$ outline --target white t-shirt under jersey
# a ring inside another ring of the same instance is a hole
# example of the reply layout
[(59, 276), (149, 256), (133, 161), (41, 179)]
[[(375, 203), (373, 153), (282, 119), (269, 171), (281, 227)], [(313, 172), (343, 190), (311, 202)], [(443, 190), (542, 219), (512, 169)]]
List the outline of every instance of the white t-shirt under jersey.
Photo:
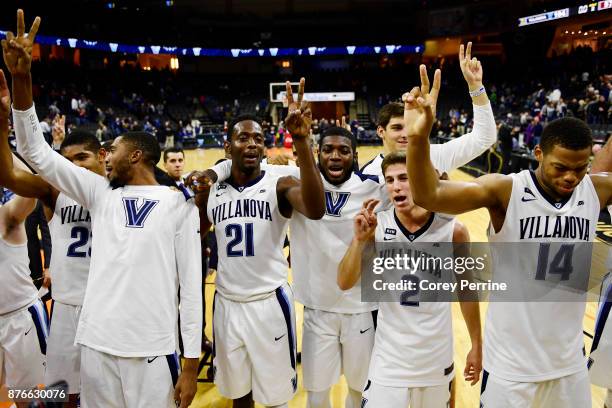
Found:
[[(451, 307), (450, 302), (421, 302), (417, 305), (403, 305), (396, 301), (380, 301), (379, 305), (378, 322), (375, 337), (375, 343), (371, 358), (368, 378), (378, 384), (391, 387), (429, 387), (448, 383), (449, 375), (453, 372), (453, 341)], [(377, 213), (377, 224), (375, 237), (378, 244), (377, 253), (388, 249), (390, 244), (399, 251), (399, 243), (421, 245), (413, 248), (426, 250), (427, 246), (422, 243), (452, 243), (455, 220), (452, 216), (440, 214), (431, 214), (430, 220), (418, 231), (408, 232), (396, 217), (394, 208), (385, 211)], [(432, 256), (452, 256), (452, 252), (448, 254), (437, 253)], [(440, 251), (453, 250), (447, 244)], [(435, 281), (436, 277), (432, 274), (428, 280)], [(450, 281), (446, 277), (444, 282)]]
[(52, 218), (48, 223), (53, 249), (50, 261), (49, 270), (53, 284), (53, 299), (64, 304), (79, 306), (83, 304), (89, 271), (91, 255), (91, 243), (92, 239), (91, 228), (91, 217), (89, 211), (74, 200), (60, 192), (57, 198)]
[[(554, 202), (539, 185), (533, 172), (526, 170), (510, 176), (514, 180), (503, 227), (496, 233), (490, 228), (492, 268), (496, 280), (524, 282), (522, 293), (538, 293), (538, 299), (551, 295), (562, 295), (561, 289), (553, 287), (561, 278), (560, 271), (547, 272), (546, 267), (557, 260), (571, 260), (571, 273), (577, 276), (586, 273), (577, 253), (584, 247), (575, 244), (593, 242), (600, 209), (599, 200), (589, 175), (585, 177), (566, 201)], [(490, 299), (485, 323), (484, 356), (483, 365), (486, 370), (505, 380), (520, 382), (536, 382), (554, 379), (573, 374), (585, 369), (586, 361), (583, 351), (583, 323), (586, 295), (578, 293), (571, 296), (573, 301), (517, 301), (510, 303), (496, 300), (493, 293)], [(567, 242), (574, 254), (567, 257), (558, 257), (559, 245), (551, 246), (547, 262), (539, 259), (544, 253), (541, 243), (560, 243)], [(538, 277), (540, 263), (545, 266), (545, 278)], [(553, 282), (552, 287), (543, 287), (546, 281)], [(538, 292), (541, 286), (546, 292), (542, 295)], [(564, 296), (549, 300), (570, 299)]]
[(30, 276), (28, 252), (27, 251), (27, 243), (16, 245), (7, 243), (0, 235), (0, 315), (10, 313), (31, 304), (37, 297), (37, 291)]
[[(430, 154), (431, 160), (435, 168), (441, 172), (447, 172), (460, 167), (470, 162), (481, 154), (494, 144), (497, 140), (497, 132), (495, 121), (490, 103), (483, 105), (473, 105), (474, 119), (474, 128), (471, 132), (442, 144), (434, 144), (430, 145)], [(382, 178), (382, 170), (381, 165), (384, 155), (380, 154), (360, 168), (362, 173), (376, 175)]]
[(176, 328), (179, 315), (179, 288), (181, 331), (185, 358), (199, 358), (202, 331), (201, 254), (198, 211), (192, 199), (187, 199), (183, 193), (158, 185), (112, 187), (106, 178), (73, 164), (52, 150), (44, 140), (33, 105), (28, 111), (13, 110), (18, 150), (37, 172), (51, 184), (89, 210), (92, 224), (92, 241), (90, 271), (75, 342), (112, 355), (124, 357), (142, 357), (172, 354), (179, 348), (176, 342)]
[(273, 294), (276, 289), (287, 282), (288, 264), (283, 252), (283, 246), (289, 219), (280, 214), (277, 196), (277, 183), (280, 177), (262, 171), (261, 175), (242, 187), (229, 182), (216, 182), (210, 192), (207, 207), (207, 216), (213, 225), (219, 254), (216, 283), (218, 293), (222, 296), (235, 301), (246, 302), (265, 298)]

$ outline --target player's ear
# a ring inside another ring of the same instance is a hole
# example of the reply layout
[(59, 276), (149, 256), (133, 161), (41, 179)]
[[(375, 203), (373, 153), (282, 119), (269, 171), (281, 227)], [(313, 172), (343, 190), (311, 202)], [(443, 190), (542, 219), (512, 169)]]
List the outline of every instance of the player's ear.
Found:
[(378, 126), (376, 130), (376, 132), (379, 138), (384, 139), (384, 134), (385, 130), (382, 126)]
[(231, 145), (230, 140), (225, 140), (224, 143), (224, 148), (226, 155), (231, 155)]
[(107, 151), (103, 148), (99, 148), (97, 156), (98, 162), (103, 163), (105, 160), (107, 153)]
[(133, 163), (137, 163), (137, 162), (142, 160), (143, 158), (143, 153), (141, 150), (135, 149), (130, 154), (130, 162)]
[(542, 149), (539, 144), (535, 146), (534, 151), (534, 155), (538, 162), (541, 164), (543, 160), (543, 154), (544, 156)]

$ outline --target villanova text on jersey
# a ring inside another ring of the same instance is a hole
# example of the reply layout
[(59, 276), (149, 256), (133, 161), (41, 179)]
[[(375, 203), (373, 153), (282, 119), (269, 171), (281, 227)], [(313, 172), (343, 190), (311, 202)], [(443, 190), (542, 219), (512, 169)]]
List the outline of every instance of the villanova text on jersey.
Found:
[(70, 206), (62, 207), (60, 211), (62, 225), (69, 223), (80, 222), (91, 222), (90, 214), (88, 210), (79, 205), (72, 205)]
[(554, 216), (544, 215), (526, 217), (520, 219), (520, 239), (549, 238), (560, 238), (585, 241), (590, 241), (590, 220), (586, 218), (574, 216), (566, 216), (560, 215)]
[(213, 223), (216, 225), (221, 222), (229, 219), (242, 217), (243, 218), (258, 218), (272, 222), (272, 216), (269, 201), (250, 199), (238, 199), (234, 201), (225, 202), (218, 205), (212, 209)]

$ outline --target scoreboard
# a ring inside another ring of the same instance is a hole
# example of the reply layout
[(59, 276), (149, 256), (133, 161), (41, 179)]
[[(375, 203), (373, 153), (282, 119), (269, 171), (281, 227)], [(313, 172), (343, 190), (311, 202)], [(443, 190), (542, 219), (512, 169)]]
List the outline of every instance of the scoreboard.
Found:
[(524, 17), (520, 17), (518, 20), (519, 24), (517, 25), (520, 27), (566, 18), (578, 15), (583, 15), (608, 10), (612, 10), (612, 0), (603, 0), (595, 2), (587, 3), (573, 7), (565, 8)]

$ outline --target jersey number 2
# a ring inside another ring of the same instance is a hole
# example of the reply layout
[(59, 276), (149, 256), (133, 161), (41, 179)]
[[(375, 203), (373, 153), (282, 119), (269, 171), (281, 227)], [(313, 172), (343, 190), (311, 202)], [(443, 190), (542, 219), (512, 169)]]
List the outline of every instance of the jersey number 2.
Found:
[(88, 243), (90, 237), (90, 233), (88, 228), (80, 226), (74, 226), (71, 231), (71, 238), (76, 238), (77, 240), (70, 244), (68, 248), (67, 255), (69, 257), (84, 257), (91, 256), (91, 246), (87, 251), (83, 250), (79, 250)]
[[(243, 232), (243, 226), (239, 224), (228, 224), (225, 228), (225, 233), (227, 238), (232, 238), (227, 247), (227, 257), (254, 256), (253, 226), (253, 223), (246, 223), (244, 226), (244, 235)], [(235, 247), (242, 243), (243, 239), (245, 242), (245, 250), (239, 249), (235, 249)]]

